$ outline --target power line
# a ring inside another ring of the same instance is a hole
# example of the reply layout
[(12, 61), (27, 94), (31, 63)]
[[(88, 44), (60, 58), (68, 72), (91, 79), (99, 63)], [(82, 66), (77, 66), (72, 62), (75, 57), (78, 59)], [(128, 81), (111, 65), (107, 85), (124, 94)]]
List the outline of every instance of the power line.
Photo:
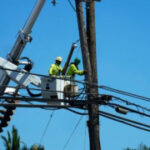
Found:
[(41, 144), (43, 140), (48, 128), (54, 114), (54, 109), (50, 115), (49, 119), (45, 128), (40, 140), (40, 144)]
[(59, 105), (58, 107), (58, 105), (54, 105), (46, 104), (47, 105), (43, 104), (45, 105), (39, 104), (22, 104), (8, 103), (0, 103), (0, 106), (14, 107), (28, 108), (53, 108), (51, 107), (55, 108), (59, 108), (57, 109), (62, 108), (71, 107), (69, 106), (63, 106)]
[(77, 128), (83, 117), (84, 116), (80, 116), (80, 117), (74, 128), (69, 137), (62, 150), (66, 150), (65, 149), (70, 141), (73, 135)]
[[(135, 98), (140, 99), (145, 101), (150, 102), (150, 98), (143, 96), (142, 96), (128, 92), (124, 91), (109, 87), (104, 85), (100, 85), (90, 82), (85, 81), (73, 80), (71, 78), (69, 79), (67, 78), (55, 77), (55, 79), (68, 80), (78, 83), (84, 84), (85, 86), (85, 84), (91, 86), (95, 86), (102, 89), (113, 92), (124, 95)], [(34, 73), (30, 73), (25, 71), (20, 71), (7, 68), (4, 68), (0, 67), (0, 69), (5, 70), (7, 70), (16, 72), (28, 74), (33, 75), (39, 76), (51, 79), (54, 79), (54, 77), (43, 75)]]
[(136, 125), (129, 123), (125, 122), (127, 121), (120, 120), (116, 118), (114, 118), (110, 116), (105, 115), (101, 113), (100, 115), (106, 118), (119, 122), (133, 127), (139, 129), (149, 132), (150, 132), (150, 130), (142, 127), (140, 127)]
[(121, 101), (122, 102), (126, 103), (128, 105), (132, 105), (142, 109), (150, 112), (150, 109), (137, 104), (133, 103), (121, 98), (114, 96), (111, 97), (115, 98), (116, 98), (116, 99)]
[[(121, 120), (132, 123), (138, 125), (145, 127), (150, 128), (150, 125), (145, 124), (140, 122), (135, 121), (122, 117), (108, 113), (101, 111), (99, 111), (100, 116), (102, 114), (113, 118), (117, 118), (117, 119)], [(150, 131), (150, 130), (149, 129), (149, 131)]]
[(105, 90), (113, 92), (124, 95), (135, 98), (140, 99), (145, 101), (150, 102), (150, 98), (138, 95), (128, 92), (120, 90), (106, 86), (102, 85), (98, 87), (100, 87), (100, 88)]
[[(141, 96), (131, 93), (119, 90), (105, 86), (100, 86), (96, 84), (91, 83), (84, 81), (85, 82), (81, 81), (78, 81), (76, 80), (74, 81), (85, 85), (86, 84), (90, 86), (96, 86), (105, 90), (106, 90), (117, 93), (128, 96), (140, 99), (146, 101), (150, 102), (150, 98), (149, 98), (142, 96)], [(81, 115), (85, 115), (85, 114), (78, 112), (77, 112), (73, 110), (67, 108), (70, 107), (70, 105), (66, 106), (61, 106), (57, 107), (59, 106), (49, 105), (38, 105), (36, 104), (32, 105), (34, 104), (29, 105), (23, 104), (9, 104), (1, 103), (0, 106), (7, 106), (14, 107), (12, 106), (21, 107), (34, 107), (32, 108), (36, 107), (45, 108), (52, 107), (61, 108), (65, 108), (69, 109), (68, 110)], [(149, 109), (145, 107), (143, 107), (134, 103), (132, 103), (130, 102), (114, 96), (112, 97), (118, 99), (123, 102), (124, 102), (129, 105), (133, 105), (137, 107), (141, 108), (145, 110), (150, 111), (150, 109)], [(29, 100), (29, 99), (23, 97), (17, 98), (19, 97), (0, 97), (0, 98), (5, 99), (21, 99), (19, 100), (24, 99), (25, 101)], [(43, 102), (45, 102), (49, 100), (50, 99), (39, 99), (35, 98), (37, 99), (30, 98), (31, 99), (30, 100), (34, 101), (34, 100), (37, 101), (37, 100)], [(31, 73), (26, 72), (22, 71), (15, 70), (9, 69), (0, 68), (1, 69), (5, 70), (9, 70), (17, 72), (21, 72), (29, 74), (31, 74)], [(85, 105), (86, 105), (90, 103), (88, 101), (84, 102), (78, 101), (79, 103)], [(36, 75), (40, 76), (44, 77), (43, 76), (48, 78), (52, 78), (51, 77), (43, 75), (35, 74), (32, 75)], [(126, 108), (129, 110), (133, 112), (133, 110), (135, 114), (136, 113), (138, 112), (129, 108)], [(97, 101), (94, 101), (91, 103), (90, 104), (95, 103), (101, 104), (101, 103)], [(72, 100), (71, 103), (73, 102), (74, 103)], [(144, 113), (143, 113), (144, 115), (146, 114)], [(58, 90), (57, 92), (59, 92)], [(65, 101), (64, 99), (63, 101)], [(67, 103), (67, 100), (66, 101)]]
[[(51, 105), (47, 105), (49, 104), (45, 105), (29, 104), (28, 105), (24, 104), (16, 104), (10, 103), (8, 104), (0, 103), (0, 106), (4, 106), (15, 107), (13, 106), (18, 107), (22, 107), (37, 108), (44, 108), (53, 107), (66, 109), (74, 113), (81, 115), (88, 115), (88, 113), (83, 113), (73, 110), (69, 108), (68, 107), (70, 106), (65, 106)], [(142, 126), (149, 127), (150, 129), (150, 126), (142, 123), (131, 120), (125, 118), (110, 114), (105, 112), (99, 111), (99, 114), (104, 116), (105, 114), (105, 117), (115, 120), (119, 122), (121, 122), (128, 125), (138, 128), (143, 130), (150, 131), (150, 130), (134, 125), (131, 124), (131, 123), (140, 125)], [(116, 120), (119, 119), (121, 120)], [(126, 123), (129, 122), (130, 122), (130, 123)]]
[(108, 106), (112, 106), (114, 108), (114, 106), (117, 106), (115, 108), (118, 107), (124, 108), (125, 109), (133, 113), (135, 113), (148, 117), (150, 117), (150, 115), (145, 113), (143, 113), (139, 111), (133, 110), (135, 109), (128, 108), (118, 104), (111, 103), (107, 103)]
[[(55, 77), (55, 79), (68, 80), (78, 83), (80, 83), (86, 85), (84, 84), (91, 86), (95, 86), (102, 89), (113, 92), (124, 95), (135, 98), (140, 99), (145, 101), (150, 102), (150, 98), (143, 96), (142, 96), (128, 92), (124, 91), (109, 87), (104, 85), (100, 85), (90, 82), (85, 81), (73, 80), (71, 78), (69, 79), (67, 78)], [(35, 75), (51, 79), (54, 79), (54, 77), (43, 75), (34, 73), (30, 73), (25, 71), (20, 71), (7, 68), (4, 68), (0, 67), (0, 69), (5, 70), (13, 71), (16, 72), (28, 74), (33, 75)]]
[[(107, 118), (121, 123), (134, 127), (138, 129), (144, 130), (150, 132), (150, 130), (148, 129), (147, 128), (149, 128), (150, 128), (150, 125), (144, 124), (140, 122), (135, 121), (128, 119), (115, 115), (101, 111), (99, 111), (99, 115), (100, 115)], [(70, 111), (79, 115), (88, 115), (88, 113), (83, 113), (73, 110), (69, 108), (64, 108)], [(141, 126), (148, 127), (146, 128), (144, 128)]]
[(71, 1), (72, 0), (68, 0), (68, 2), (73, 10), (76, 12), (76, 10)]
[(88, 115), (88, 113), (79, 112), (71, 109), (69, 108), (64, 108), (67, 110), (73, 113), (80, 115)]

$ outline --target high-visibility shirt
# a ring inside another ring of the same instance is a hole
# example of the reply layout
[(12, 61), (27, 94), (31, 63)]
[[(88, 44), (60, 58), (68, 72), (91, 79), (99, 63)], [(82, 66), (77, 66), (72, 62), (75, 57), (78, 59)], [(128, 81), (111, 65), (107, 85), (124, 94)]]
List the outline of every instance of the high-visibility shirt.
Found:
[(56, 63), (54, 65), (53, 63), (49, 69), (49, 71), (48, 71), (50, 75), (55, 76), (59, 76), (63, 69), (62, 70), (61, 66)]
[(75, 74), (82, 75), (84, 74), (84, 71), (82, 70), (78, 70), (76, 66), (74, 65), (76, 64), (70, 64), (67, 74), (68, 75), (72, 77), (73, 79), (75, 75)]

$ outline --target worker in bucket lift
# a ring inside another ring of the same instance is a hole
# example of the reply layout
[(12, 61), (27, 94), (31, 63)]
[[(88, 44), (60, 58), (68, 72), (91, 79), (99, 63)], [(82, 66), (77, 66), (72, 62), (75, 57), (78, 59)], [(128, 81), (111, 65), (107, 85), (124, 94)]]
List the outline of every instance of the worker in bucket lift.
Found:
[(55, 64), (52, 64), (51, 67), (50, 66), (48, 73), (49, 71), (49, 75), (54, 76), (60, 76), (61, 73), (63, 69), (62, 69), (60, 65), (62, 61), (62, 57), (56, 57), (55, 62)]
[(72, 78), (74, 78), (76, 74), (81, 75), (83, 75), (87, 72), (83, 70), (78, 70), (78, 66), (80, 63), (80, 59), (76, 58), (75, 58), (73, 63), (70, 64), (67, 74), (69, 76)]

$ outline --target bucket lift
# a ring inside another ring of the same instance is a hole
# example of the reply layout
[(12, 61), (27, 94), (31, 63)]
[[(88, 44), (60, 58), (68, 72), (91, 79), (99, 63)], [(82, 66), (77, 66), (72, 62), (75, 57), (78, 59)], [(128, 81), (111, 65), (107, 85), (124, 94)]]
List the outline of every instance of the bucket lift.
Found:
[[(40, 78), (37, 76), (29, 73), (32, 68), (28, 63), (23, 63), (19, 60), (22, 52), (27, 43), (32, 41), (32, 38), (30, 34), (33, 26), (41, 10), (45, 3), (45, 0), (37, 0), (36, 4), (26, 22), (23, 28), (19, 33), (15, 43), (12, 49), (9, 54), (8, 54), (6, 59), (0, 57), (0, 96), (7, 94), (14, 96), (14, 98), (19, 95), (18, 94), (18, 89), (11, 88), (7, 88), (7, 86), (12, 79), (19, 87), (29, 88), (27, 87), (31, 84), (32, 84), (37, 87), (41, 88), (41, 94), (37, 95), (47, 99), (49, 99), (49, 104), (54, 105), (65, 105), (65, 103), (60, 103), (50, 102), (51, 98), (53, 101), (54, 99), (59, 100), (64, 100), (62, 99), (70, 100), (72, 97), (77, 96), (78, 91), (78, 87), (71, 81), (69, 77), (65, 77), (65, 74), (71, 58), (74, 49), (77, 45), (73, 44), (70, 51), (69, 56), (66, 62), (63, 73), (64, 77), (59, 78), (45, 77)], [(4, 111), (0, 110), (0, 114), (2, 111), (3, 116), (0, 116), (0, 132), (3, 132), (2, 128), (8, 125), (8, 121), (9, 121), (14, 111), (15, 107), (5, 107), (5, 113)], [(21, 69), (18, 64), (24, 64), (26, 68), (22, 69)], [(19, 102), (14, 99), (13, 101), (8, 101), (8, 103), (17, 103)], [(29, 92), (31, 91), (28, 92), (33, 96), (34, 95)]]
[[(45, 77), (39, 78), (38, 76), (30, 74), (26, 70), (22, 69), (21, 69), (16, 65), (5, 59), (0, 57), (0, 65), (1, 71), (7, 75), (5, 76), (7, 76), (21, 87), (28, 88), (29, 85), (31, 84), (37, 87), (41, 88), (41, 96), (44, 98), (49, 99), (48, 104), (55, 105), (65, 105), (64, 103), (54, 102), (49, 101), (51, 100), (64, 100), (64, 99), (68, 100), (72, 98), (73, 97), (77, 96), (78, 90), (78, 86), (74, 84), (71, 80), (69, 76), (55, 77)], [(12, 88), (10, 91), (13, 90)], [(7, 91), (9, 90), (4, 90)]]

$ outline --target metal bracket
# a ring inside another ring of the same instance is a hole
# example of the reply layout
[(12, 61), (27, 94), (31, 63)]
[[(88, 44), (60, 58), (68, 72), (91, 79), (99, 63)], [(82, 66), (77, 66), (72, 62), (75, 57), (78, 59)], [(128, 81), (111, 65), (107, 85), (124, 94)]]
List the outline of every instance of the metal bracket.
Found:
[(3, 72), (1, 73), (5, 72), (7, 76), (9, 76), (11, 80), (12, 80), (17, 83), (17, 84), (21, 86), (26, 87), (30, 84), (32, 84), (38, 87), (42, 86), (41, 85), (41, 79), (37, 76), (29, 74), (28, 73), (28, 72), (23, 69), (20, 68), (16, 65), (12, 63), (7, 60), (4, 59), (0, 57), (0, 66), (3, 70), (0, 71), (0, 73)]
[(23, 30), (20, 30), (19, 33), (20, 38), (25, 42), (31, 42), (32, 40), (32, 38), (30, 34), (25, 34)]

